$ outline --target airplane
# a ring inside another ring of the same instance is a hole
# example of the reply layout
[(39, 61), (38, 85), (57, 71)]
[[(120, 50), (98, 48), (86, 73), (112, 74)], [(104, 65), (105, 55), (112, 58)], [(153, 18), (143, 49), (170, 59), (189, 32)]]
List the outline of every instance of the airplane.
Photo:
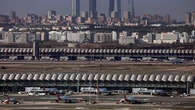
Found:
[(171, 58), (169, 59), (171, 63), (176, 64), (180, 64), (184, 63), (184, 59), (176, 58)]
[(122, 103), (123, 104), (142, 104), (150, 102), (147, 100), (149, 99), (134, 99), (136, 98), (132, 96), (126, 97), (126, 95), (124, 95), (124, 98), (120, 99), (120, 101), (116, 103), (118, 104)]
[(58, 103), (80, 103), (84, 101), (86, 102), (87, 101), (81, 98), (71, 98), (67, 96), (61, 96), (57, 94), (57, 99), (55, 100), (57, 104)]
[(170, 96), (169, 92), (163, 91), (165, 90), (155, 90), (152, 94), (155, 96)]
[(20, 102), (14, 98), (11, 98), (7, 95), (4, 96), (6, 99), (0, 101), (2, 105), (3, 104), (21, 104), (21, 102)]
[(147, 94), (157, 96), (170, 96), (167, 94), (169, 93), (163, 90), (152, 90), (148, 89), (150, 90), (141, 90), (137, 92), (140, 94)]

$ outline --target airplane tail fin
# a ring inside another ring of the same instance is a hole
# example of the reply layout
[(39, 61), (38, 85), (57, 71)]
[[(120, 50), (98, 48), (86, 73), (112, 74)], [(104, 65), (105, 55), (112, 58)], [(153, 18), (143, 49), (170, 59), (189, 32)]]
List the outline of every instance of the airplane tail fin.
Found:
[(59, 94), (57, 94), (57, 98), (58, 100), (62, 100)]
[(44, 85), (43, 87), (43, 91), (46, 92), (46, 89)]

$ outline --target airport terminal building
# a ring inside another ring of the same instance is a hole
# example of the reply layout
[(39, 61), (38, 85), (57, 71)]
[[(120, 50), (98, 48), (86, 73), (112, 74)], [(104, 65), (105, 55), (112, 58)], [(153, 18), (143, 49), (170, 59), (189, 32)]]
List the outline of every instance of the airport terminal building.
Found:
[(125, 58), (131, 59), (132, 58), (140, 58), (149, 57), (161, 59), (168, 59), (169, 57), (173, 57), (180, 58), (188, 60), (194, 60), (195, 58), (195, 50), (193, 49), (94, 49), (74, 48), (42, 48), (36, 47), (39, 49), (31, 48), (0, 48), (0, 59), (10, 59), (23, 60), (30, 59), (35, 55), (36, 55), (41, 58), (40, 59), (40, 60), (49, 59), (54, 59), (59, 60), (61, 61), (65, 59), (70, 60), (77, 60), (81, 58), (83, 58), (89, 60), (106, 60), (110, 58), (112, 58), (116, 61), (120, 61)]
[(20, 91), (25, 89), (25, 87), (46, 87), (51, 88), (66, 89), (75, 90), (82, 87), (95, 87), (106, 88), (109, 90), (127, 90), (131, 91), (133, 87), (134, 88), (140, 88), (159, 89), (189, 93), (190, 89), (195, 89), (195, 75), (190, 73), (1, 73), (0, 76), (1, 83), (0, 84), (0, 91)]

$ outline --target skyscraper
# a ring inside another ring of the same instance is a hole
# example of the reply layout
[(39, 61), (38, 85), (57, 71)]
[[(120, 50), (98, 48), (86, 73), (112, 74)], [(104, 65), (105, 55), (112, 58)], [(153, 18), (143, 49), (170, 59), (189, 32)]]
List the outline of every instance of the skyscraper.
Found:
[(131, 11), (131, 5), (130, 7), (131, 2), (130, 4), (131, 0), (127, 0), (128, 2), (128, 11)]
[(15, 19), (16, 17), (16, 12), (15, 11), (11, 11), (10, 14), (10, 19)]
[(76, 17), (80, 16), (80, 0), (72, 0), (72, 16), (76, 16)]
[(191, 25), (195, 25), (195, 11), (191, 11), (193, 12), (186, 13), (185, 19), (186, 23), (186, 24)]
[(131, 17), (131, 12), (129, 11), (125, 11), (124, 14), (123, 18), (124, 17), (126, 19), (130, 19)]
[(83, 11), (82, 13), (81, 11), (81, 17), (86, 18), (88, 18), (88, 12), (87, 11)]
[(121, 0), (115, 0), (115, 8), (114, 6), (115, 9), (114, 10), (118, 12), (120, 16), (121, 14)]
[(125, 20), (129, 20), (131, 17), (131, 4), (130, 6), (131, 3), (130, 2), (132, 1), (128, 0), (128, 10), (124, 12), (124, 15), (123, 16)]
[(194, 25), (195, 27), (195, 11), (192, 11), (191, 14), (191, 19), (192, 25)]
[(132, 0), (132, 12), (131, 10), (132, 14), (132, 17), (135, 17), (135, 9), (134, 4), (134, 0)]
[(114, 10), (114, 0), (109, 0), (109, 15), (111, 18), (111, 15)]
[(185, 18), (185, 20), (186, 24), (190, 25), (191, 23), (191, 13), (186, 13)]
[(54, 10), (49, 10), (48, 13), (48, 17), (49, 19), (53, 19), (56, 15), (56, 11)]
[(97, 17), (97, 14), (96, 3), (98, 1), (94, 0), (89, 0), (89, 16), (95, 18)]
[(109, 13), (110, 17), (112, 13), (118, 14), (116, 15), (119, 17), (121, 17), (121, 0), (109, 0)]

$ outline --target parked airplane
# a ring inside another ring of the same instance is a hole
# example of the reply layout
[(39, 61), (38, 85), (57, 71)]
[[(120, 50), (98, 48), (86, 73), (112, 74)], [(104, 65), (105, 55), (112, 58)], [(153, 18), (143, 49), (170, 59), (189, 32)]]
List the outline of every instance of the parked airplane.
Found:
[(5, 99), (0, 101), (2, 105), (3, 104), (21, 104), (19, 101), (14, 98), (11, 98), (7, 95), (3, 96), (5, 97)]
[(126, 97), (126, 95), (124, 95), (124, 99), (123, 97), (119, 102), (116, 103), (120, 104), (118, 103), (129, 104), (142, 104), (150, 102), (147, 100), (149, 99), (134, 99), (136, 98), (132, 96)]
[(184, 62), (184, 59), (176, 58), (171, 58), (169, 59), (171, 63), (176, 64), (180, 64)]
[(56, 102), (59, 103), (79, 103), (85, 101), (87, 101), (81, 98), (71, 98), (67, 96), (61, 96), (57, 94), (57, 97)]
[(155, 90), (149, 89), (147, 90), (141, 90), (137, 92), (140, 94), (145, 94), (159, 96), (168, 96), (168, 93), (166, 91), (162, 90)]

